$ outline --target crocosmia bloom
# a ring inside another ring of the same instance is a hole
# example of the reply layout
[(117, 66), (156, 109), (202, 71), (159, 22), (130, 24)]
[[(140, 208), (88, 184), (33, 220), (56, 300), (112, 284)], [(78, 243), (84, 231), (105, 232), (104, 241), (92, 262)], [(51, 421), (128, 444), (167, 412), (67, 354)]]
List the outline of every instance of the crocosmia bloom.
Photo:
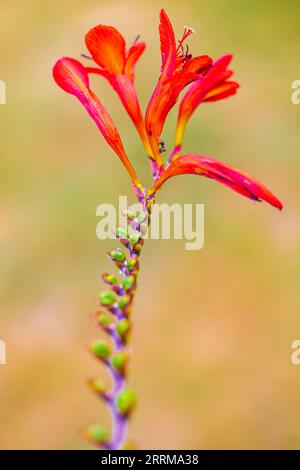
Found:
[[(97, 311), (91, 321), (104, 332), (109, 341), (98, 339), (92, 342), (89, 348), (92, 355), (104, 365), (111, 378), (110, 387), (97, 378), (92, 378), (87, 382), (93, 393), (105, 403), (110, 412), (112, 420), (111, 432), (101, 425), (89, 425), (82, 436), (99, 448), (109, 450), (129, 450), (131, 446), (127, 439), (128, 422), (136, 404), (136, 393), (127, 385), (128, 367), (130, 360), (129, 340), (132, 329), (132, 309), (140, 266), (140, 256), (151, 217), (151, 212), (158, 190), (172, 177), (189, 174), (202, 176), (217, 181), (243, 196), (254, 201), (264, 201), (279, 209), (283, 205), (270, 190), (247, 173), (206, 155), (183, 152), (184, 136), (190, 118), (200, 105), (210, 103), (233, 96), (240, 86), (232, 78), (233, 72), (229, 68), (233, 55), (227, 54), (215, 60), (205, 54), (193, 56), (186, 42), (194, 32), (193, 28), (185, 26), (180, 40), (176, 40), (175, 33), (167, 13), (163, 9), (160, 13), (159, 33), (161, 57), (161, 66), (156, 85), (143, 114), (135, 87), (135, 70), (138, 62), (145, 49), (145, 43), (137, 38), (129, 47), (120, 32), (112, 26), (99, 25), (91, 29), (84, 38), (89, 53), (82, 55), (89, 61), (86, 65), (75, 59), (64, 57), (57, 61), (53, 70), (54, 79), (61, 88), (78, 99), (95, 123), (106, 141), (122, 162), (130, 177), (135, 194), (142, 205), (138, 215), (128, 208), (124, 211), (127, 227), (116, 227), (115, 236), (122, 246), (108, 252), (109, 258), (118, 270), (118, 275), (107, 272), (101, 277), (107, 288), (98, 294)], [(141, 182), (127, 154), (118, 131), (111, 117), (91, 88), (89, 79), (91, 74), (108, 81), (118, 96), (137, 131), (149, 160), (153, 181), (150, 188), (146, 188)], [(179, 102), (173, 150), (164, 157), (166, 151), (162, 137), (165, 123), (170, 111)]]
[[(192, 27), (184, 27), (181, 39), (177, 40), (171, 23), (164, 9), (160, 14), (159, 34), (162, 63), (158, 81), (147, 106), (144, 117), (141, 109), (134, 83), (135, 67), (145, 48), (145, 43), (137, 39), (128, 48), (124, 38), (118, 30), (111, 26), (100, 25), (93, 28), (86, 34), (85, 41), (90, 57), (95, 63), (85, 65), (74, 59), (63, 57), (55, 65), (53, 71), (54, 79), (63, 90), (73, 95), (81, 102), (95, 122), (106, 141), (117, 154), (128, 172), (139, 200), (146, 204), (154, 200), (157, 190), (171, 177), (183, 174), (195, 174), (214, 179), (246, 197), (256, 201), (265, 201), (281, 210), (282, 204), (267, 188), (245, 172), (207, 156), (195, 154), (183, 154), (182, 149), (184, 135), (188, 121), (200, 104), (218, 101), (233, 95), (238, 91), (239, 84), (231, 79), (233, 73), (228, 67), (232, 59), (232, 54), (227, 54), (216, 60), (206, 55), (193, 56), (185, 42), (194, 31)], [(150, 189), (146, 189), (140, 181), (127, 155), (118, 132), (110, 116), (90, 87), (89, 74), (96, 74), (106, 79), (117, 93), (140, 137), (150, 162), (154, 182)], [(170, 111), (184, 92), (179, 104), (174, 146), (165, 162), (163, 158), (161, 138), (165, 122)]]

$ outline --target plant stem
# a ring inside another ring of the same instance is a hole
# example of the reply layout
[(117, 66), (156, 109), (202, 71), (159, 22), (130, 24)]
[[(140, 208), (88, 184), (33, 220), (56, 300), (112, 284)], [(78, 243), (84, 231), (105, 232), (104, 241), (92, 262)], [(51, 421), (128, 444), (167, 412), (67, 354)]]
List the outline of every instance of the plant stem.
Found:
[(153, 201), (147, 201), (145, 197), (142, 201), (142, 213), (138, 215), (133, 214), (127, 209), (127, 230), (118, 227), (116, 236), (124, 247), (129, 251), (127, 257), (124, 251), (118, 248), (107, 254), (117, 267), (122, 278), (119, 282), (113, 274), (103, 274), (103, 280), (110, 286), (110, 290), (100, 293), (100, 305), (108, 310), (110, 318), (98, 312), (92, 320), (109, 335), (112, 341), (112, 346), (107, 353), (93, 351), (105, 365), (111, 377), (112, 387), (110, 391), (99, 390), (94, 380), (90, 381), (93, 390), (107, 403), (112, 419), (112, 430), (110, 439), (95, 435), (87, 435), (88, 439), (100, 447), (112, 450), (126, 449), (126, 443), (129, 417), (135, 403), (135, 395), (127, 386), (127, 374), (128, 370), (130, 333), (132, 328), (131, 312), (137, 286), (137, 279), (140, 265), (139, 261), (144, 241), (144, 237), (150, 223), (151, 207)]

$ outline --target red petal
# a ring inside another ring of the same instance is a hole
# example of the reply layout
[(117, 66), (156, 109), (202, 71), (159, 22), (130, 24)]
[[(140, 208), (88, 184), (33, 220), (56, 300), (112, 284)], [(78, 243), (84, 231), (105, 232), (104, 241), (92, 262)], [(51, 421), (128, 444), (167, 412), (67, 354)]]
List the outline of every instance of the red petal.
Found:
[[(232, 59), (232, 55), (225, 55), (215, 62), (204, 77), (202, 77), (194, 82), (189, 88), (183, 97), (180, 104), (179, 108), (175, 142), (176, 147), (182, 144), (185, 127), (189, 119), (198, 106), (208, 97), (207, 101), (214, 101), (213, 99), (209, 99), (210, 97), (209, 93), (223, 83), (232, 75), (232, 71), (226, 69)], [(224, 97), (220, 91), (219, 99), (234, 94), (233, 89), (234, 87), (229, 86), (231, 93), (224, 94)], [(235, 92), (239, 86), (235, 85)]]
[(146, 124), (149, 135), (159, 139), (168, 113), (176, 103), (179, 95), (183, 88), (194, 80), (198, 76), (193, 73), (179, 73), (159, 84), (156, 89), (150, 100), (146, 113)]
[(206, 102), (211, 102), (223, 99), (232, 95), (234, 95), (239, 87), (239, 83), (231, 81), (227, 81), (220, 85), (219, 85), (205, 95), (205, 98), (202, 100)]
[(114, 27), (110, 26), (99, 25), (92, 29), (86, 34), (85, 39), (86, 45), (95, 62), (103, 68), (112, 73), (121, 73), (123, 70), (125, 62), (125, 41), (123, 37)]
[(76, 60), (64, 57), (57, 62), (53, 69), (53, 76), (57, 84), (65, 91), (77, 97), (84, 106), (94, 121), (107, 142), (117, 154), (126, 168), (133, 182), (137, 183), (138, 179), (134, 170), (126, 154), (119, 134), (110, 116), (97, 97), (89, 88), (89, 80), (88, 75), (83, 65)]
[(139, 42), (141, 43), (136, 43), (132, 45), (129, 49), (127, 53), (124, 69), (124, 73), (129, 77), (132, 82), (134, 81), (134, 68), (138, 60), (144, 51), (146, 46), (147, 45), (143, 42)]
[(185, 73), (186, 72), (193, 72), (199, 74), (204, 75), (208, 72), (212, 65), (212, 59), (207, 55), (203, 55), (201, 56), (193, 57), (193, 58), (189, 60), (184, 68)]
[(258, 201), (265, 201), (281, 210), (283, 205), (268, 189), (251, 176), (231, 166), (203, 155), (189, 154), (180, 157), (173, 161), (169, 167), (163, 172), (158, 180), (154, 184), (150, 191), (153, 195), (167, 179), (174, 176), (184, 174), (196, 174), (210, 178), (220, 182), (226, 185), (235, 191), (250, 199)]
[(53, 69), (53, 76), (57, 84), (65, 91), (78, 97), (84, 96), (88, 93), (89, 87), (89, 80), (88, 75), (84, 67), (81, 63), (76, 60), (64, 57), (57, 61)]
[(162, 58), (162, 76), (165, 78), (169, 77), (173, 72), (175, 67), (176, 59), (176, 43), (174, 31), (170, 21), (164, 9), (162, 9), (160, 13), (160, 24), (159, 26), (160, 42)]

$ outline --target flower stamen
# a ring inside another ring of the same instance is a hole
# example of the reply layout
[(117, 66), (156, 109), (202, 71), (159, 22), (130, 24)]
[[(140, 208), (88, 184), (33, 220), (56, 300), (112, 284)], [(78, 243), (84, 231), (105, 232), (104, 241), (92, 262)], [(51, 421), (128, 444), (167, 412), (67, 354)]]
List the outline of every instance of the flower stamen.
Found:
[(183, 43), (189, 36), (195, 32), (193, 28), (185, 26), (184, 29), (182, 37), (179, 41), (178, 39), (178, 45), (176, 50), (176, 54), (177, 58), (181, 56), (187, 56), (188, 54), (188, 45), (185, 53), (184, 50)]

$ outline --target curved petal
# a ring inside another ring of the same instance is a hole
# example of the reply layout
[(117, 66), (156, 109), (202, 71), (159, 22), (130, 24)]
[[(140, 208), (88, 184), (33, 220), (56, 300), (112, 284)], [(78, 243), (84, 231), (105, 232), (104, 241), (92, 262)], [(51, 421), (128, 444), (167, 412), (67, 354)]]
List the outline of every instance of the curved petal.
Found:
[(162, 59), (162, 66), (161, 71), (162, 73), (161, 78), (167, 78), (172, 75), (176, 64), (176, 41), (174, 31), (171, 23), (164, 9), (162, 9), (160, 13), (160, 22), (159, 27), (160, 43)]
[(162, 159), (159, 151), (158, 142), (162, 132), (167, 115), (175, 104), (181, 91), (191, 82), (199, 79), (199, 76), (205, 75), (211, 66), (212, 62), (211, 58), (205, 55), (193, 58), (188, 52), (184, 53), (180, 50), (185, 39), (193, 32), (193, 29), (185, 27), (183, 36), (177, 47), (176, 44), (175, 35), (170, 21), (164, 9), (160, 11), (160, 23), (159, 27), (162, 61), (161, 75), (154, 91), (149, 101), (146, 112), (145, 119), (146, 128), (153, 153), (159, 169), (163, 167)]
[(162, 173), (159, 179), (155, 182), (150, 191), (150, 195), (154, 194), (162, 185), (168, 179), (174, 176), (184, 174), (195, 174), (208, 177), (217, 181), (229, 187), (235, 191), (250, 199), (257, 201), (265, 201), (277, 208), (282, 209), (283, 205), (270, 190), (256, 180), (251, 176), (229, 165), (203, 155), (188, 154), (180, 157), (173, 161), (169, 167)]
[[(215, 62), (205, 76), (200, 78), (192, 84), (183, 97), (179, 106), (175, 142), (175, 146), (181, 146), (183, 139), (185, 128), (190, 117), (197, 108), (205, 99), (210, 92), (223, 83), (231, 76), (233, 72), (226, 69), (232, 59), (232, 55), (229, 54), (222, 57)], [(223, 96), (221, 93), (219, 99), (234, 94), (233, 92)], [(232, 92), (233, 89), (237, 90), (238, 86), (230, 88)], [(206, 101), (215, 101), (209, 99)]]
[(202, 100), (205, 102), (211, 102), (219, 100), (226, 98), (235, 94), (240, 85), (236, 82), (232, 81), (225, 81), (224, 83), (216, 87), (206, 94), (204, 99)]
[(139, 185), (138, 179), (134, 169), (131, 164), (126, 154), (119, 134), (111, 118), (95, 94), (89, 89), (89, 80), (88, 75), (83, 65), (76, 60), (70, 58), (62, 57), (55, 65), (53, 69), (53, 77), (57, 84), (65, 91), (75, 96), (84, 106), (94, 121), (107, 142), (117, 154), (126, 168), (134, 184)]
[(86, 45), (95, 62), (101, 67), (112, 73), (122, 73), (125, 63), (125, 41), (123, 37), (115, 28), (111, 26), (100, 25), (93, 28), (86, 34), (85, 39)]
[(198, 78), (197, 74), (189, 72), (190, 73), (183, 73), (177, 74), (166, 80), (156, 88), (150, 100), (148, 108), (147, 108), (145, 120), (147, 129), (149, 136), (157, 141), (161, 134), (167, 116), (169, 112), (176, 103), (177, 100), (180, 93), (183, 89), (187, 85)]
[(127, 74), (111, 74), (104, 70), (93, 67), (91, 67), (86, 68), (87, 73), (94, 73), (102, 76), (107, 79), (118, 95), (125, 109), (136, 128), (148, 155), (151, 160), (153, 160), (152, 148), (151, 148), (146, 130), (145, 124), (138, 98), (134, 85)]
[(134, 43), (129, 49), (127, 53), (125, 63), (124, 70), (124, 74), (126, 74), (133, 83), (134, 79), (134, 68), (141, 55), (142, 55), (145, 49), (146, 45), (143, 41), (139, 43)]
[(212, 58), (207, 55), (200, 55), (202, 56), (197, 56), (190, 59), (187, 63), (184, 68), (184, 72), (193, 72), (201, 75), (205, 75), (210, 69), (212, 65)]

